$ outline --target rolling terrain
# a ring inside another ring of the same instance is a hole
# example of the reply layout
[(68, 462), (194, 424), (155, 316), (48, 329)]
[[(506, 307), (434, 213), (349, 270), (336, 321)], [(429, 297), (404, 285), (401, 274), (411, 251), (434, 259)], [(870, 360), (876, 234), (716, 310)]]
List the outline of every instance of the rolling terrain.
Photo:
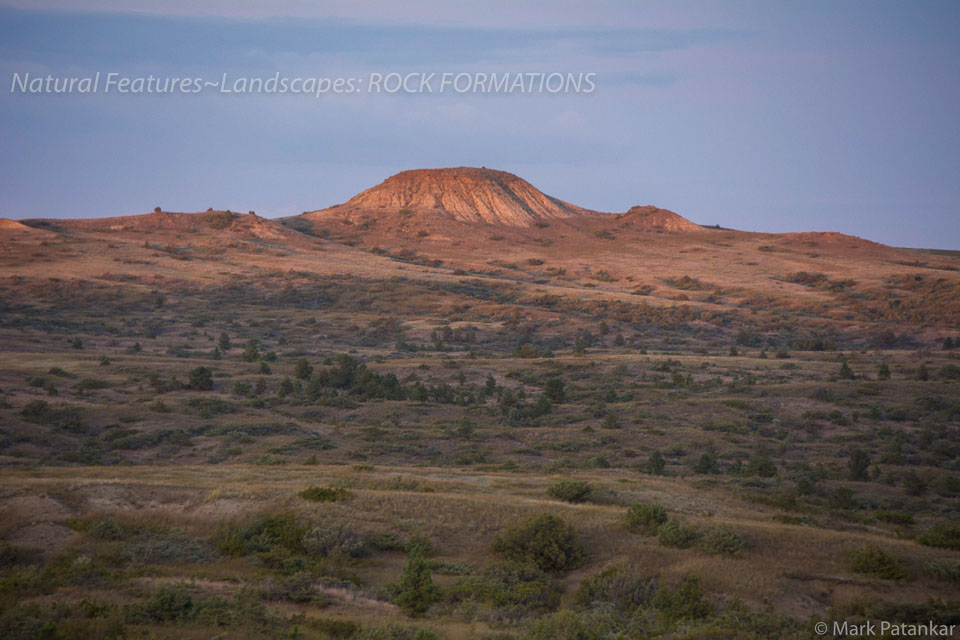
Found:
[(373, 638), (808, 638), (821, 620), (960, 623), (960, 260), (954, 254), (895, 248), (832, 232), (764, 234), (701, 225), (654, 205), (601, 213), (556, 199), (506, 171), (461, 167), (402, 172), (338, 205), (276, 220), (224, 210), (86, 219), (0, 219), (0, 637)]

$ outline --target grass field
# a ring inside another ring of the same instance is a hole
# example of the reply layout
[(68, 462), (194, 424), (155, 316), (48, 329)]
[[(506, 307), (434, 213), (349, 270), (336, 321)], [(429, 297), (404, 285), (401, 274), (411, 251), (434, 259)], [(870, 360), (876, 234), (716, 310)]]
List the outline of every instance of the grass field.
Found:
[[(243, 219), (262, 235), (224, 242), (198, 232), (187, 247), (180, 228), (154, 235), (22, 229), (6, 244), (0, 292), (0, 638), (497, 638), (812, 638), (817, 620), (960, 623), (960, 340), (953, 324), (953, 257), (939, 255), (902, 280), (858, 262), (859, 284), (807, 272), (737, 291), (717, 286), (695, 261), (651, 268), (692, 277), (620, 279), (636, 255), (571, 278), (573, 259), (546, 282), (551, 256), (481, 270), (475, 254), (440, 265), (312, 237), (259, 219)], [(712, 279), (749, 282), (741, 265)], [(866, 246), (890, 269), (894, 250)], [(648, 279), (660, 283), (640, 297), (630, 291)], [(755, 250), (760, 260), (780, 260), (785, 251)]]

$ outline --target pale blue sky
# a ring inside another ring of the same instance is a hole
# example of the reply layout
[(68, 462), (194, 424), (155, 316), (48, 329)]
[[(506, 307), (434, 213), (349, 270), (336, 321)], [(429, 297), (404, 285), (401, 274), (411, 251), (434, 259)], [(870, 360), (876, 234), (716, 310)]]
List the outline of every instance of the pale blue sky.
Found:
[[(79, 217), (143, 213), (158, 205), (170, 210), (196, 211), (215, 206), (279, 217), (334, 204), (402, 169), (461, 165), (486, 166), (515, 172), (550, 194), (595, 210), (622, 211), (636, 204), (656, 204), (700, 222), (761, 231), (837, 230), (892, 244), (960, 249), (960, 2), (738, 2), (734, 1), (460, 2), (446, 0), (397, 2), (197, 0), (0, 0), (0, 217)], [(542, 95), (286, 96), (46, 96), (10, 94), (12, 73), (70, 75), (112, 71), (169, 76), (309, 75), (359, 77), (392, 71), (542, 71), (596, 72), (597, 91), (589, 95)]]

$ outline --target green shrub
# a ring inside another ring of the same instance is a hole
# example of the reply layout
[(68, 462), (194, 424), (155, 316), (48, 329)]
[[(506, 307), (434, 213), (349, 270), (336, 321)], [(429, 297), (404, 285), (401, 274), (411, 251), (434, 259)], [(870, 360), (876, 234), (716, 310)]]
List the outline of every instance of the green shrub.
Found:
[(297, 379), (308, 380), (313, 373), (313, 368), (305, 358), (300, 358), (295, 362), (294, 374)]
[(960, 550), (960, 525), (941, 523), (934, 525), (917, 536), (916, 540), (921, 544), (928, 546), (954, 550)]
[(359, 625), (355, 622), (348, 620), (343, 620), (335, 618), (313, 618), (310, 622), (310, 628), (321, 633), (321, 637), (330, 638), (336, 640), (344, 640), (354, 637), (360, 629)]
[(308, 553), (324, 557), (357, 558), (365, 556), (369, 553), (369, 548), (366, 542), (352, 529), (346, 525), (324, 526), (319, 526), (309, 529), (302, 537), (302, 546)]
[(624, 524), (626, 528), (636, 533), (647, 535), (655, 535), (660, 525), (668, 521), (668, 516), (667, 511), (663, 506), (653, 503), (638, 503), (630, 506), (624, 518)]
[(777, 468), (775, 463), (767, 457), (755, 457), (750, 459), (744, 468), (744, 474), (749, 476), (768, 477), (774, 477), (777, 473)]
[(698, 548), (708, 553), (721, 555), (736, 556), (741, 554), (745, 546), (745, 542), (743, 538), (728, 528), (719, 526), (709, 528), (702, 534), (697, 542)]
[(50, 414), (50, 406), (46, 401), (40, 400), (33, 400), (26, 404), (21, 411), (21, 415), (28, 421), (35, 422), (42, 420)]
[(439, 590), (432, 581), (432, 573), (426, 563), (419, 549), (415, 549), (408, 554), (408, 562), (397, 586), (394, 601), (408, 616), (421, 616), (436, 602), (441, 598)]
[(713, 614), (715, 608), (708, 602), (704, 601), (698, 578), (694, 576), (688, 576), (677, 590), (672, 590), (665, 586), (660, 588), (654, 597), (652, 603), (654, 607), (665, 618), (669, 621), (686, 620), (695, 620), (707, 618)]
[(654, 450), (649, 457), (647, 465), (647, 472), (653, 475), (663, 475), (665, 468), (665, 461), (660, 451)]
[(213, 387), (213, 373), (211, 369), (207, 367), (200, 366), (191, 370), (188, 375), (189, 387), (194, 390), (211, 390)]
[(97, 390), (107, 388), (111, 385), (107, 381), (90, 378), (84, 378), (78, 382), (75, 386), (76, 389), (81, 392), (88, 390)]
[(23, 560), (25, 555), (23, 551), (19, 548), (9, 544), (9, 543), (0, 539), (0, 568), (5, 568), (14, 566), (18, 564)]
[(270, 577), (261, 584), (260, 591), (261, 597), (266, 600), (279, 601), (288, 601), (300, 603), (313, 602), (318, 599), (318, 593), (316, 589), (314, 575), (307, 571), (296, 571), (290, 575), (278, 577)]
[(432, 542), (428, 536), (422, 533), (417, 533), (404, 543), (403, 550), (408, 554), (417, 549), (424, 557), (430, 557), (433, 553), (433, 546)]
[(450, 599), (454, 602), (464, 602), (475, 601), (484, 603), (496, 608), (500, 615), (510, 618), (519, 618), (535, 613), (542, 613), (556, 610), (560, 603), (561, 589), (546, 573), (534, 565), (508, 562), (491, 565), (480, 574), (463, 577), (456, 582), (450, 592)]
[(93, 537), (104, 540), (121, 540), (129, 535), (129, 531), (125, 531), (123, 527), (111, 518), (104, 518), (90, 523), (86, 528), (86, 532)]
[(368, 546), (377, 551), (406, 551), (406, 543), (395, 534), (391, 533), (381, 533), (368, 537), (367, 542)]
[(211, 540), (220, 552), (226, 555), (242, 556), (252, 552), (268, 552), (278, 545), (293, 553), (304, 552), (303, 540), (305, 535), (310, 529), (310, 524), (301, 522), (294, 513), (285, 512), (268, 515), (260, 514), (246, 527), (242, 527), (234, 522), (221, 522), (216, 533)]
[(128, 622), (135, 623), (166, 622), (187, 620), (195, 614), (195, 602), (184, 584), (169, 586), (163, 586), (155, 589), (144, 601), (125, 607), (125, 616)]
[(894, 580), (901, 580), (907, 577), (907, 573), (900, 559), (873, 545), (869, 545), (853, 552), (851, 568), (854, 572), (875, 575), (883, 579)]
[(242, 530), (237, 524), (232, 522), (228, 523), (221, 522), (215, 535), (213, 536), (212, 541), (219, 552), (229, 556), (244, 556), (248, 552), (246, 539)]
[(544, 514), (508, 528), (503, 534), (496, 537), (492, 549), (506, 558), (523, 562), (531, 562), (544, 571), (551, 573), (561, 572), (581, 566), (584, 562), (587, 554), (575, 529), (559, 518), (550, 514)]
[(904, 526), (911, 526), (917, 523), (916, 522), (912, 514), (903, 512), (883, 511), (876, 511), (874, 515), (878, 521)]
[(598, 604), (603, 605), (609, 605), (625, 613), (630, 613), (637, 607), (649, 602), (655, 594), (656, 580), (631, 573), (626, 567), (619, 565), (607, 569), (581, 582), (575, 597), (576, 605), (583, 608), (596, 608)]
[(548, 495), (556, 499), (572, 503), (582, 503), (588, 501), (592, 494), (593, 490), (591, 486), (586, 482), (582, 481), (561, 481), (549, 487), (547, 491)]
[(831, 491), (827, 498), (827, 503), (831, 508), (848, 510), (855, 509), (859, 506), (856, 496), (850, 488), (841, 486)]
[(928, 574), (936, 578), (960, 584), (960, 563), (945, 561), (943, 562), (929, 562), (924, 568)]
[(659, 526), (657, 533), (658, 541), (665, 546), (679, 548), (688, 548), (698, 541), (699, 534), (695, 527), (683, 523), (677, 520), (669, 520)]
[(620, 624), (613, 612), (597, 611), (577, 612), (565, 609), (543, 617), (532, 622), (523, 636), (524, 640), (604, 640), (608, 638), (621, 637), (616, 634)]
[(352, 497), (352, 493), (347, 489), (340, 487), (331, 488), (317, 487), (312, 487), (298, 493), (299, 497), (309, 501), (318, 502), (342, 502)]
[(200, 417), (207, 419), (220, 415), (232, 413), (237, 410), (235, 405), (225, 400), (214, 397), (198, 397), (187, 400), (187, 404), (198, 411)]
[(376, 626), (363, 627), (354, 635), (350, 636), (351, 640), (439, 640), (439, 637), (432, 631), (425, 629), (402, 625), (397, 623), (384, 623)]
[(217, 558), (217, 552), (213, 545), (201, 539), (188, 536), (178, 531), (161, 533), (152, 533), (139, 536), (132, 541), (122, 546), (119, 554), (126, 562), (137, 565), (166, 564), (164, 563), (190, 564), (206, 562)]

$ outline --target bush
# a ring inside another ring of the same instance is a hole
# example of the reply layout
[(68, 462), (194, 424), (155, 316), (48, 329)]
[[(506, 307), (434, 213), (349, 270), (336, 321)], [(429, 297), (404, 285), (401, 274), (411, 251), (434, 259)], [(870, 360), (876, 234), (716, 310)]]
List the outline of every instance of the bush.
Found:
[(541, 613), (556, 610), (560, 603), (561, 589), (545, 572), (530, 564), (518, 564), (510, 562), (496, 564), (488, 568), (480, 575), (464, 577), (457, 581), (453, 587), (450, 596), (454, 602), (477, 601), (488, 604), (496, 608), (500, 614), (506, 617), (520, 617), (535, 613)]
[(907, 573), (900, 559), (873, 545), (868, 545), (862, 549), (853, 552), (851, 569), (857, 573), (872, 574), (883, 579), (894, 580), (901, 580), (907, 577)]
[(616, 634), (619, 625), (615, 616), (611, 612), (598, 611), (576, 612), (569, 610), (563, 610), (540, 618), (533, 622), (523, 638), (527, 640), (603, 640), (608, 638), (621, 637)]
[(903, 526), (911, 526), (917, 523), (912, 514), (903, 512), (883, 511), (878, 511), (874, 513), (874, 515), (878, 521)]
[(132, 623), (181, 621), (189, 619), (195, 612), (195, 604), (185, 585), (179, 584), (172, 586), (165, 586), (157, 588), (143, 601), (129, 606), (125, 610), (127, 621)]
[(581, 566), (584, 562), (587, 554), (575, 529), (559, 518), (550, 514), (543, 514), (507, 529), (503, 534), (496, 537), (493, 546), (493, 550), (509, 559), (524, 562), (531, 562), (544, 571), (551, 573), (558, 573)]
[(745, 542), (743, 538), (728, 528), (722, 527), (711, 527), (704, 532), (697, 543), (698, 548), (708, 553), (722, 555), (735, 556), (740, 555), (745, 546)]
[(111, 518), (105, 518), (91, 523), (86, 527), (86, 532), (93, 537), (98, 539), (116, 541), (124, 538), (131, 533)]
[(312, 487), (298, 493), (299, 497), (312, 502), (342, 502), (352, 497), (352, 493), (347, 489), (340, 487), (332, 488), (316, 487)]
[(755, 457), (750, 459), (744, 469), (745, 475), (763, 477), (763, 478), (776, 476), (777, 472), (776, 464), (768, 458), (764, 457)]
[(211, 369), (207, 367), (200, 366), (191, 370), (188, 375), (189, 387), (195, 390), (211, 390), (213, 387), (213, 373)]
[(648, 473), (655, 475), (661, 475), (664, 473), (665, 465), (665, 461), (662, 455), (659, 451), (655, 450), (650, 455), (648, 460), (647, 469)]
[(35, 422), (46, 418), (50, 413), (50, 406), (46, 401), (40, 400), (33, 400), (26, 404), (20, 413), (27, 421)]
[(433, 583), (431, 572), (419, 550), (415, 549), (408, 554), (408, 562), (396, 588), (397, 594), (393, 601), (409, 616), (421, 616), (436, 602), (440, 599), (440, 592)]
[(580, 607), (587, 608), (596, 608), (598, 604), (603, 605), (611, 605), (618, 610), (627, 613), (651, 600), (654, 595), (656, 582), (654, 579), (631, 574), (627, 568), (621, 565), (608, 568), (600, 573), (582, 581), (575, 597), (576, 604)]
[(548, 495), (556, 499), (572, 503), (582, 503), (588, 501), (592, 493), (592, 488), (587, 482), (581, 481), (562, 481), (549, 487), (547, 491)]
[(856, 496), (852, 490), (847, 487), (837, 487), (827, 496), (827, 503), (831, 508), (847, 510), (856, 509), (859, 505)]
[(350, 636), (351, 640), (440, 640), (438, 636), (433, 632), (427, 629), (420, 629), (395, 623), (384, 623), (376, 626), (364, 627), (354, 634)]
[(688, 576), (677, 590), (672, 590), (666, 587), (661, 587), (653, 598), (653, 606), (669, 621), (688, 619), (703, 619), (712, 615), (714, 611), (713, 607), (710, 603), (703, 600), (702, 593), (698, 578), (694, 576)]
[(668, 519), (667, 511), (663, 506), (653, 503), (640, 503), (632, 505), (628, 510), (624, 518), (624, 524), (626, 528), (636, 533), (647, 535), (655, 535), (660, 525), (664, 524)]
[(850, 472), (850, 480), (857, 481), (864, 481), (869, 480), (869, 472), (870, 459), (869, 455), (861, 449), (855, 448), (850, 453), (848, 464)]
[(314, 601), (318, 595), (316, 590), (314, 576), (308, 571), (297, 571), (290, 575), (278, 578), (269, 577), (261, 586), (261, 595), (265, 600), (281, 601), (286, 600), (301, 603)]
[(695, 527), (683, 523), (677, 520), (671, 520), (660, 525), (657, 531), (658, 542), (665, 546), (679, 548), (687, 548), (693, 545), (698, 539), (699, 535)]
[(302, 540), (302, 546), (308, 553), (326, 557), (330, 556), (344, 558), (356, 558), (366, 556), (369, 552), (368, 545), (354, 530), (344, 525), (339, 526), (313, 527), (304, 534)]
[(174, 531), (166, 533), (156, 533), (139, 536), (134, 540), (126, 544), (121, 548), (120, 555), (126, 562), (138, 565), (159, 564), (167, 563), (190, 564), (205, 562), (215, 559), (217, 555), (216, 549), (209, 543), (203, 540), (188, 536), (178, 531)]
[(561, 404), (565, 402), (566, 398), (564, 381), (559, 378), (551, 378), (546, 381), (544, 393), (551, 402), (555, 404)]
[(936, 578), (960, 584), (960, 563), (942, 562), (930, 562), (925, 567), (925, 571), (930, 575)]
[(308, 380), (313, 373), (313, 368), (305, 358), (301, 358), (296, 361), (294, 372), (296, 379)]
[(940, 523), (931, 527), (917, 536), (916, 540), (921, 544), (928, 546), (954, 550), (960, 550), (960, 525)]
[(247, 527), (241, 527), (234, 522), (221, 523), (212, 541), (219, 551), (225, 555), (242, 556), (254, 551), (267, 552), (279, 545), (291, 552), (298, 553), (304, 551), (303, 540), (310, 527), (309, 523), (301, 523), (293, 513), (282, 512), (270, 515), (258, 515)]

